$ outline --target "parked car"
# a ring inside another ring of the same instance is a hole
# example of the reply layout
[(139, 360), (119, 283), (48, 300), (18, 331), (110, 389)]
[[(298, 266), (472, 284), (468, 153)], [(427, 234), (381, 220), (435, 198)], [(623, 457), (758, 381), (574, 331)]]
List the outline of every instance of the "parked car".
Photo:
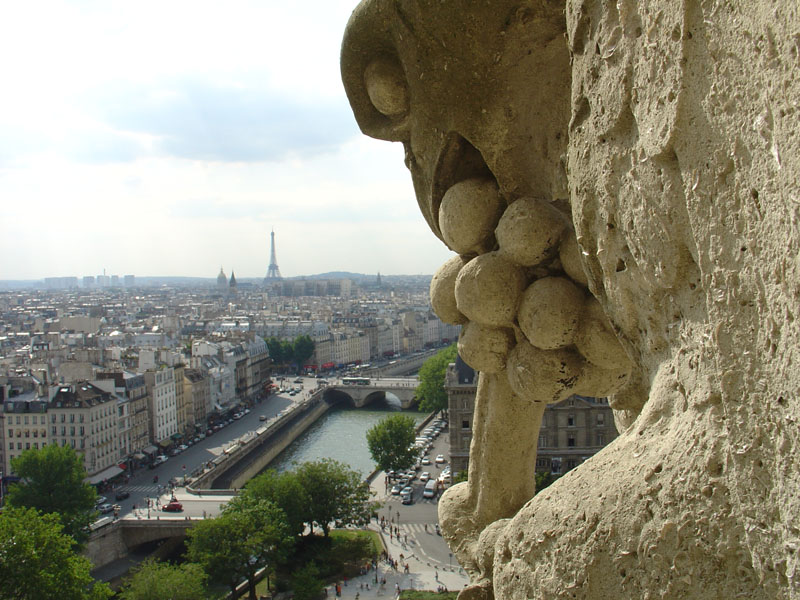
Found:
[(399, 483), (394, 485), (391, 489), (391, 494), (393, 495), (399, 495), (403, 487)]
[(98, 496), (96, 500), (96, 506), (98, 506), (107, 502), (107, 498), (104, 496)]
[(267, 416), (263, 414), (259, 416), (259, 421), (263, 421), (262, 422), (267, 420)]
[(124, 500), (128, 498), (129, 498), (130, 494), (128, 491), (121, 490), (115, 493), (115, 500), (118, 501)]
[(426, 483), (430, 478), (430, 473), (426, 471), (420, 475), (419, 479), (421, 483)]
[(435, 461), (436, 464), (442, 464), (446, 462), (446, 461), (445, 457), (441, 454), (440, 454), (436, 456)]
[(97, 507), (100, 513), (102, 514), (106, 514), (114, 511), (114, 507), (112, 504), (108, 503), (103, 503)]
[(421, 461), (421, 464), (424, 465), (430, 465), (431, 463), (430, 458), (426, 456), (424, 456)]
[(401, 503), (405, 505), (408, 505), (413, 504), (413, 497), (411, 493), (402, 493), (401, 496)]
[(166, 455), (158, 455), (155, 459), (153, 463), (155, 465), (159, 465), (163, 463), (167, 462), (168, 458)]
[(182, 504), (176, 500), (172, 500), (167, 504), (162, 507), (162, 511), (167, 512), (182, 512), (183, 508)]

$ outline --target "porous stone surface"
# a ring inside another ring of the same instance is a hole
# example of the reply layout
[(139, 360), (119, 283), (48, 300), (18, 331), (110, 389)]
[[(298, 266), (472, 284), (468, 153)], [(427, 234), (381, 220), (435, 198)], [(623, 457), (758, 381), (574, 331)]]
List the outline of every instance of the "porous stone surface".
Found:
[[(797, 134), (800, 105), (800, 6), (794, 0), (702, 1), (501, 0), (458, 7), (436, 1), (366, 0), (354, 12), (342, 45), (342, 78), (357, 121), (367, 135), (403, 143), (420, 209), (435, 235), (442, 237), (438, 215), (445, 191), (470, 178), (492, 179), (509, 206), (523, 198), (539, 198), (561, 213), (568, 222), (555, 253), (534, 269), (516, 263), (524, 248), (502, 263), (484, 262), (485, 272), (455, 293), (460, 310), (471, 322), (519, 328), (517, 304), (495, 323), (490, 316), (505, 283), (512, 292), (546, 277), (565, 277), (591, 292), (574, 345), (559, 350), (537, 350), (519, 335), (503, 369), (479, 376), (468, 482), (449, 489), (439, 503), (443, 534), (473, 579), (461, 598), (494, 598), (800, 599), (800, 328), (800, 138)], [(558, 398), (569, 386), (591, 396), (618, 390), (609, 398), (621, 436), (535, 497), (531, 487), (543, 398)], [(365, 70), (378, 56), (396, 66), (406, 79), (408, 110), (389, 111), (373, 102), (365, 86)], [(574, 381), (552, 367), (552, 352), (570, 353), (582, 367)], [(500, 251), (481, 248), (475, 262)]]
[(458, 310), (471, 320), (482, 324), (501, 327), (510, 326), (514, 323), (521, 295), (525, 288), (526, 280), (522, 270), (495, 252), (491, 252), (479, 256), (469, 261), (460, 271), (456, 279), (455, 294)]
[(461, 254), (480, 253), (492, 248), (494, 241), (493, 233), (502, 212), (503, 203), (496, 184), (493, 179), (472, 178), (454, 184), (444, 194), (439, 211), (439, 225), (445, 242), (450, 249)]
[(464, 361), (474, 369), (486, 373), (496, 373), (502, 371), (505, 367), (508, 355), (511, 350), (515, 345), (515, 337), (513, 331), (507, 328), (501, 328), (485, 326), (475, 322), (471, 322), (464, 325), (458, 341), (458, 352)]
[(499, 246), (500, 254), (519, 265), (526, 266), (534, 266), (542, 262), (557, 249), (562, 235), (569, 225), (564, 215), (546, 201), (529, 198), (523, 198), (515, 201), (505, 210), (499, 222), (495, 233)]
[(542, 349), (552, 349), (561, 348), (571, 344), (584, 312), (584, 295), (578, 287), (567, 278), (559, 277), (544, 277), (533, 282), (523, 293), (518, 312), (518, 323), (526, 338), (536, 347)]
[(432, 278), (430, 286), (430, 296), (432, 308), (442, 321), (453, 324), (467, 323), (467, 319), (458, 309), (455, 296), (455, 284), (458, 273), (467, 261), (460, 256), (455, 256), (443, 264), (437, 271)]

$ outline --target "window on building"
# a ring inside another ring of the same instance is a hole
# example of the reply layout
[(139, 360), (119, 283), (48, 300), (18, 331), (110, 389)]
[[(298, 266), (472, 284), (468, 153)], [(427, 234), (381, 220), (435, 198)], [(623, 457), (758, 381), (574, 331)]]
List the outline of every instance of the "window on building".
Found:
[(71, 446), (73, 449), (77, 446), (76, 445), (75, 439), (72, 439), (71, 442)]
[(571, 470), (577, 466), (577, 461), (573, 459), (566, 460), (566, 464), (567, 470)]
[(56, 436), (57, 434), (57, 428), (54, 424), (51, 428), (51, 434), (52, 436)]
[(574, 435), (570, 435), (567, 440), (568, 444), (568, 447), (575, 447), (576, 443), (575, 437)]
[(598, 446), (602, 446), (605, 445), (605, 434), (603, 433), (598, 433), (596, 437)]
[(28, 416), (25, 416), (23, 419), (25, 425), (27, 425), (29, 424), (29, 420)]
[(33, 430), (33, 436), (34, 438), (38, 438), (38, 430)]
[(70, 423), (74, 423), (75, 421), (75, 414), (73, 413), (74, 414), (70, 414)]
[(34, 449), (38, 449), (39, 447), (39, 446), (38, 442), (34, 442), (33, 445)]
[(547, 439), (546, 434), (540, 434), (538, 440), (538, 447), (542, 448), (547, 446)]
[(8, 435), (9, 437), (13, 437), (14, 436), (13, 431), (13, 429), (9, 429), (8, 431)]
[(598, 413), (596, 416), (596, 424), (599, 426), (604, 426), (605, 417), (604, 413)]
[(67, 416), (63, 413), (59, 416), (61, 416), (61, 420), (60, 418), (61, 423), (65, 423), (66, 417)]
[(573, 414), (569, 414), (567, 420), (567, 427), (571, 427), (575, 426), (575, 417)]
[(62, 437), (66, 435), (66, 428), (67, 427), (63, 426), (61, 428), (61, 435)]
[(9, 442), (9, 450), (13, 450), (14, 445), (13, 442)]
[(24, 436), (25, 438), (29, 438), (30, 436), (30, 430), (25, 430), (24, 432)]
[(83, 426), (80, 426), (80, 435), (83, 436), (84, 436), (85, 432), (85, 430)]
[(70, 428), (70, 436), (75, 436), (75, 427), (73, 426), (71, 427)]
[(465, 420), (467, 419), (463, 420), (462, 421), (462, 429), (470, 429), (470, 424), (469, 420)]
[(20, 416), (17, 416), (16, 419), (16, 424), (19, 425), (21, 424), (21, 420)]
[(79, 418), (80, 423), (84, 423), (84, 416), (82, 413)]
[(22, 450), (22, 442), (17, 442), (17, 448), (18, 450)]

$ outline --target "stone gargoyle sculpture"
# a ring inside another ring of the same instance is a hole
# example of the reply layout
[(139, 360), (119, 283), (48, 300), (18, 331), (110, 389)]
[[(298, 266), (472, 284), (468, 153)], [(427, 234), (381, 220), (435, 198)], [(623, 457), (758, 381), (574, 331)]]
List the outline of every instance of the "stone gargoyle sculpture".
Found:
[[(342, 46), (342, 79), (358, 124), (368, 136), (403, 143), (419, 206), (432, 231), (457, 254), (433, 276), (431, 303), (442, 320), (464, 324), (458, 351), (480, 373), (468, 481), (448, 489), (439, 506), (443, 533), (472, 579), (459, 598), (800, 598), (800, 349), (796, 319), (800, 317), (800, 7), (794, 0), (561, 0), (517, 1), (365, 0), (353, 12)], [(620, 436), (611, 445), (534, 497), (536, 443), (544, 406), (575, 393), (609, 397)]]

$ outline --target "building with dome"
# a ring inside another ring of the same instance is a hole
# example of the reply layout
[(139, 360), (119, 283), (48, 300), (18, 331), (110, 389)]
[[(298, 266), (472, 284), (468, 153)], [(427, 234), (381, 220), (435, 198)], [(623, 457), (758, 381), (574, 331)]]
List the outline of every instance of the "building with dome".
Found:
[(222, 266), (219, 273), (217, 277), (217, 286), (218, 290), (223, 291), (227, 291), (228, 287), (228, 282), (227, 277), (224, 272)]

